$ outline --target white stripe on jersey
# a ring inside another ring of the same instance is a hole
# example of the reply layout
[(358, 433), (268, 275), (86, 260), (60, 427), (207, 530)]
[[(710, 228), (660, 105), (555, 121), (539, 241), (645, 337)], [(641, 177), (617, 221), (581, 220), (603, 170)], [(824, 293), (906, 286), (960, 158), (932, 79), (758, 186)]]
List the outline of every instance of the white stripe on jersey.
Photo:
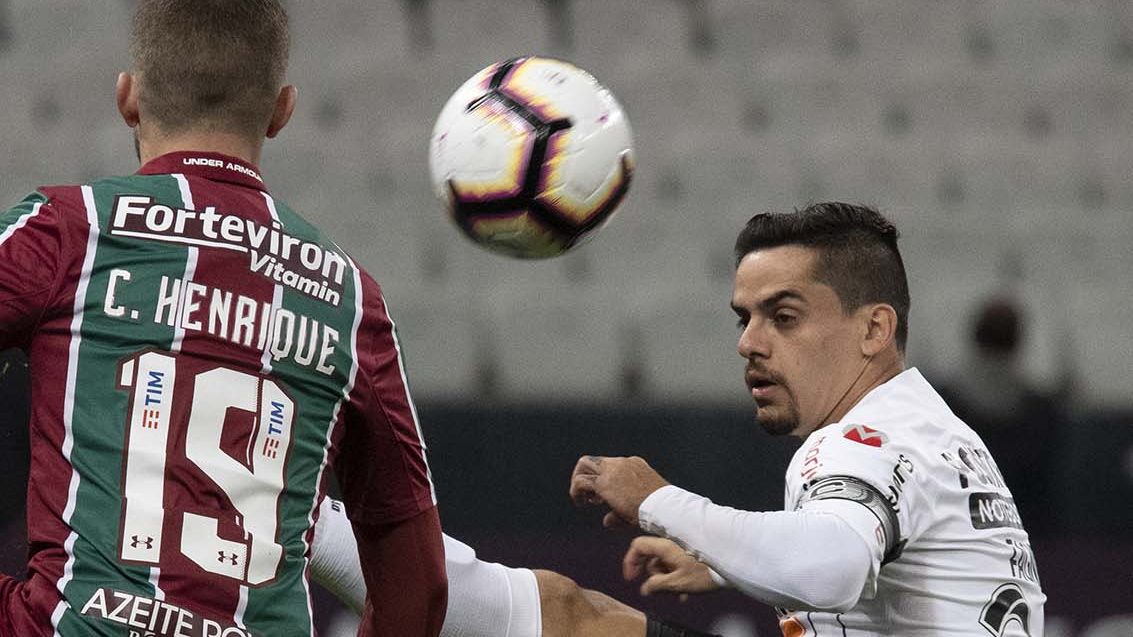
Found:
[(2, 233), (0, 233), (0, 245), (2, 245), (18, 230), (23, 227), (33, 218), (39, 214), (42, 203), (36, 203), (30, 212), (24, 215), (11, 225)]
[[(327, 427), (322, 459), (315, 484), (316, 493), (307, 517), (309, 528), (314, 527), (314, 513), (320, 504), (319, 500), (318, 485), (322, 484), (323, 477), (328, 461), (328, 455), (335, 428), (339, 418), (343, 404), (348, 401), (355, 384), (358, 368), (358, 351), (357, 340), (363, 313), (363, 303), (361, 275), (353, 261), (346, 255), (347, 261), (352, 269), (355, 289), (355, 314), (350, 336), (350, 348), (351, 366), (347, 383), (343, 389), (342, 396), (335, 406)], [(305, 550), (304, 586), (309, 587), (306, 575), (309, 571), (309, 560), (310, 550)], [(310, 603), (310, 596), (308, 587), (308, 610), (312, 621), (310, 634), (314, 635), (313, 614)], [(309, 549), (305, 534), (303, 538), (305, 548)]]
[[(65, 432), (61, 453), (73, 469), (68, 492), (68, 499), (63, 514), (63, 522), (69, 526), (75, 509), (80, 478), (72, 463), (71, 456), (74, 444), (73, 429), (74, 402), (77, 377), (78, 356), (81, 344), (81, 333), (86, 297), (93, 268), (95, 254), (100, 234), (99, 221), (92, 187), (81, 186), (89, 228), (85, 255), (78, 284), (76, 289), (71, 326), (71, 341), (69, 346), (63, 421)], [(63, 545), (67, 556), (63, 574), (56, 586), (63, 597), (52, 613), (52, 625), (55, 637), (59, 637), (58, 625), (69, 606), (65, 597), (65, 590), (72, 578), (75, 559), (74, 550), (77, 534), (73, 529)]]
[(427, 460), (426, 445), (415, 405), (410, 393), (409, 385), (404, 363), (404, 358), (396, 330), (396, 326), (389, 311), (388, 301), (383, 297), (383, 305), (386, 310), (386, 316), (391, 324), (391, 331), (397, 355), (399, 370), (405, 393), (405, 397), (410, 409), (422, 451), (422, 459), (425, 464), (433, 505), (437, 504), (437, 499), (430, 468)]
[[(188, 247), (187, 252), (187, 259), (180, 290), (174, 328), (174, 336), (170, 346), (170, 352), (176, 354), (181, 350), (185, 333), (182, 323), (184, 308), (184, 296), (188, 284), (195, 275), (199, 249), (195, 247)], [(194, 209), (193, 196), (187, 178), (182, 174), (175, 174), (171, 176), (177, 181), (182, 199), (182, 206), (190, 210)], [(160, 586), (160, 577), (161, 573), (159, 567), (151, 567), (149, 581), (154, 588), (154, 598), (158, 600), (165, 600), (165, 595)]]
[[(271, 308), (267, 325), (263, 328), (263, 332), (267, 334), (261, 360), (262, 372), (266, 374), (272, 371), (272, 357), (271, 353), (276, 317), (277, 313), (282, 306), (283, 286), (277, 283), (274, 287)], [(269, 214), (274, 222), (280, 222), (274, 199), (268, 193), (263, 192)]]
[[(178, 302), (178, 309), (174, 326), (174, 335), (170, 351), (175, 354), (180, 352), (185, 332), (182, 324), (184, 316), (185, 306), (184, 298), (189, 284), (193, 279), (198, 258), (199, 249), (195, 247), (188, 247), (186, 266), (181, 285)], [(193, 198), (187, 178), (182, 174), (174, 174), (173, 177), (177, 180), (182, 198), (182, 204), (185, 208), (190, 210), (194, 209)]]
[(243, 622), (245, 612), (247, 607), (248, 599), (248, 588), (244, 585), (240, 585), (238, 603), (233, 615), (233, 620), (239, 628), (247, 630)]
[[(262, 329), (267, 335), (261, 359), (261, 372), (268, 375), (272, 370), (272, 357), (271, 353), (276, 317), (282, 305), (283, 286), (277, 283), (273, 287), (273, 296), (267, 326)], [(241, 585), (239, 602), (234, 619), (240, 627), (244, 629), (243, 620), (247, 605), (248, 589), (245, 585)], [(303, 582), (310, 625), (310, 635), (314, 635), (313, 610), (309, 585), (305, 575), (309, 570), (305, 563)], [(267, 192), (263, 193), (267, 209), (273, 221), (281, 224), (274, 200)], [(309, 553), (304, 533), (304, 556)], [(308, 526), (314, 525), (309, 515)], [(249, 447), (254, 442), (250, 436)], [(251, 457), (250, 449), (247, 457)]]
[(195, 206), (189, 183), (186, 176), (183, 174), (173, 174), (172, 176), (177, 180), (182, 198), (182, 205), (188, 210), (195, 210)]

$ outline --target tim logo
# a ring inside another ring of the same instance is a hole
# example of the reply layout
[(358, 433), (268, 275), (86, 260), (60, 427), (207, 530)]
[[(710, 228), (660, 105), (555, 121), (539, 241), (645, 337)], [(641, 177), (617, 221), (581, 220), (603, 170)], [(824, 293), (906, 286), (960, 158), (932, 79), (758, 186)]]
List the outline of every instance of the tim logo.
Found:
[[(1005, 584), (999, 587), (985, 606), (981, 615), (980, 624), (992, 635), (996, 637), (1003, 637), (1009, 634), (1016, 635), (1020, 634), (1030, 636), (1029, 623), (1029, 608), (1021, 591), (1016, 584)], [(1016, 625), (1015, 630), (1008, 632), (1013, 621)]]
[(280, 442), (278, 438), (267, 438), (262, 449), (262, 454), (266, 457), (273, 459), (277, 458), (280, 445)]
[(888, 437), (882, 432), (865, 425), (850, 424), (843, 428), (843, 434), (844, 438), (865, 445), (879, 448), (888, 442)]

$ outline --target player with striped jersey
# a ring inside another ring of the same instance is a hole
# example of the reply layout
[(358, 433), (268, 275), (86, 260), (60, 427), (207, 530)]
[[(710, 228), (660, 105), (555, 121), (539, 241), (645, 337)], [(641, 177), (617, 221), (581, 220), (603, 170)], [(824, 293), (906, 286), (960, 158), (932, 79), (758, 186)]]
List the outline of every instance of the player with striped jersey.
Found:
[(363, 634), (436, 636), (443, 620), (446, 589), (440, 528), (424, 445), (407, 386), (397, 340), (378, 284), (320, 231), (271, 195), (256, 166), (264, 142), (285, 126), (295, 106), (296, 89), (282, 85), (288, 46), (287, 17), (276, 0), (142, 0), (135, 18), (132, 46), (135, 70), (118, 78), (118, 109), (136, 135), (142, 167), (138, 173), (77, 186), (43, 187), (0, 216), (0, 346), (25, 348), (32, 368), (31, 473), (28, 494), (29, 565), (26, 583), (0, 576), (0, 636), (313, 636), (308, 572), (312, 531), (330, 468), (335, 472), (349, 508), (371, 601), (364, 617)]

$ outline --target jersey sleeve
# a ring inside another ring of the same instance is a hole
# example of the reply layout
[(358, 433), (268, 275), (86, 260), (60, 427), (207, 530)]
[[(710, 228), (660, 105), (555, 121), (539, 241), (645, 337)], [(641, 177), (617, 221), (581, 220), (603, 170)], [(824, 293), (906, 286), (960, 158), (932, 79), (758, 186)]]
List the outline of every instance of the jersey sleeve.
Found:
[(876, 521), (873, 533), (863, 537), (874, 551), (880, 554), (883, 564), (896, 559), (906, 543), (919, 534), (912, 509), (920, 498), (917, 483), (913, 478), (915, 463), (884, 431), (867, 425), (835, 423), (813, 434), (800, 451), (802, 462), (793, 465), (787, 476), (787, 510), (805, 509), (819, 511), (830, 508), (835, 514), (847, 501), (859, 503), (872, 514)]
[(351, 520), (371, 524), (390, 524), (409, 518), (435, 505), (435, 498), (426, 458), (426, 449), (408, 387), (399, 344), (379, 286), (363, 272), (361, 289), (363, 309), (357, 340), (357, 374), (345, 418), (345, 432), (340, 441), (335, 466), (344, 501)]
[(65, 250), (65, 235), (60, 226), (61, 218), (41, 193), (34, 193), (15, 206), (0, 214), (0, 349), (26, 345), (32, 332), (51, 302), (63, 270), (62, 261)]

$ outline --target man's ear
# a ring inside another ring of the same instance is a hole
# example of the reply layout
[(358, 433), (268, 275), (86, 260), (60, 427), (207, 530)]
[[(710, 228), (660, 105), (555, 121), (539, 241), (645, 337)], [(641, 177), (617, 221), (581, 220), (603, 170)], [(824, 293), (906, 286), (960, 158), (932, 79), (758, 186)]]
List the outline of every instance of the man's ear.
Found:
[(292, 85), (287, 85), (282, 87), (276, 101), (275, 107), (266, 135), (267, 138), (275, 138), (279, 133), (288, 123), (294, 111), (297, 100), (297, 89)]
[(136, 128), (140, 122), (138, 86), (136, 79), (130, 72), (120, 72), (116, 84), (116, 99), (118, 111), (126, 124), (131, 128)]
[(898, 318), (896, 312), (890, 304), (875, 304), (863, 308), (864, 336), (861, 342), (861, 350), (863, 355), (871, 357), (881, 352), (895, 341), (898, 323)]

